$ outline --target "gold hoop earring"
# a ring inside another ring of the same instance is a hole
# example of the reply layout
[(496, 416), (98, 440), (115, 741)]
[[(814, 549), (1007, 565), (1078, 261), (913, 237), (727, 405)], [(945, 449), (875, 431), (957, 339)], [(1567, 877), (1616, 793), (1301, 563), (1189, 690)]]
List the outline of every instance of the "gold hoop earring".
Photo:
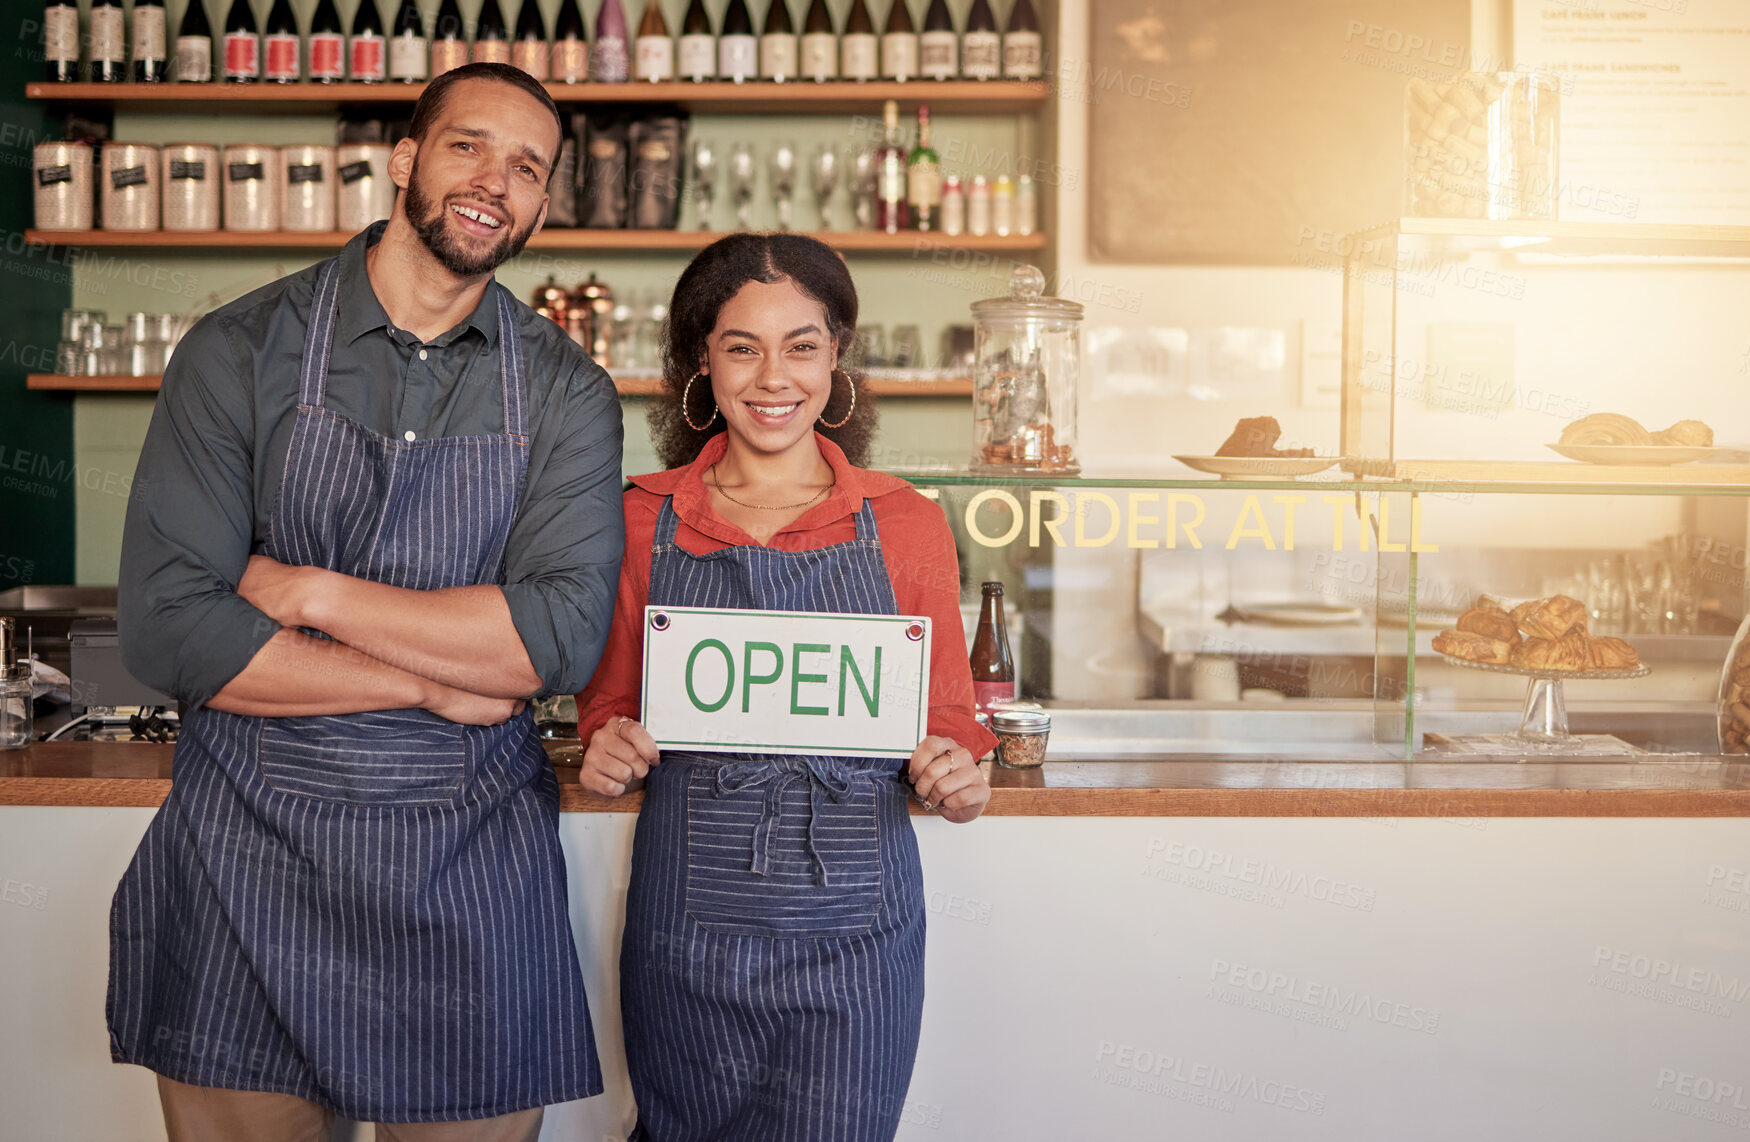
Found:
[(851, 403), (844, 416), (837, 422), (828, 422), (824, 420), (824, 410), (818, 422), (828, 429), (836, 429), (844, 426), (850, 420), (855, 408), (857, 395), (853, 379), (844, 370), (836, 368), (831, 372), (835, 375), (843, 374), (851, 392)]
[(689, 417), (687, 407), (690, 395), (691, 384), (704, 374), (700, 371), (690, 377), (683, 389), (681, 400), (681, 408), (683, 419), (693, 431), (703, 431), (711, 425), (716, 418), (718, 411), (714, 403), (711, 415), (703, 425), (694, 424)]

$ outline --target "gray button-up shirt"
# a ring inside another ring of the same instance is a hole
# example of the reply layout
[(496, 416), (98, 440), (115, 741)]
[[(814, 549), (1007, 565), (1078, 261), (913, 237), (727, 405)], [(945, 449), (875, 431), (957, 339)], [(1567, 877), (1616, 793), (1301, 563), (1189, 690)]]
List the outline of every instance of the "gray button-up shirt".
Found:
[[(504, 432), (498, 340), (507, 331), (520, 338), (525, 358), (530, 445), (527, 478), (506, 545), (503, 590), (512, 618), (545, 693), (574, 693), (587, 683), (602, 651), (612, 613), (624, 540), (621, 490), (622, 424), (612, 380), (557, 325), (518, 302), (516, 330), (501, 330), (492, 287), (465, 322), (426, 343), (393, 326), (366, 276), (365, 251), (382, 236), (382, 222), (350, 240), (340, 255), (338, 310), (325, 404), (328, 409), (385, 436), (423, 438)], [(166, 373), (137, 469), (120, 558), (119, 636), (128, 668), (139, 680), (193, 704), (208, 700), (241, 671), (280, 627), (235, 592), (250, 554), (263, 551), (296, 415), (300, 362), (317, 269), (313, 266), (232, 302), (199, 321), (178, 345)]]

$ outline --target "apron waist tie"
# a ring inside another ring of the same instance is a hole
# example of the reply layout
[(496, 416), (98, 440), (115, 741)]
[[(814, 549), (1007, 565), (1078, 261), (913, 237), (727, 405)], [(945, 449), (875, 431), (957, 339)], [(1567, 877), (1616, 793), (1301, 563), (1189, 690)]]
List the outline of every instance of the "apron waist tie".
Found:
[(815, 821), (824, 804), (823, 798), (841, 804), (848, 795), (853, 781), (869, 774), (832, 758), (805, 756), (778, 761), (766, 760), (726, 763), (717, 768), (714, 777), (714, 791), (721, 795), (764, 786), (766, 790), (764, 810), (753, 834), (750, 871), (764, 876), (770, 868), (774, 841), (784, 793), (796, 782), (808, 783), (810, 798), (810, 808), (805, 841), (815, 868), (815, 884), (823, 886), (830, 885), (830, 876), (815, 844)]

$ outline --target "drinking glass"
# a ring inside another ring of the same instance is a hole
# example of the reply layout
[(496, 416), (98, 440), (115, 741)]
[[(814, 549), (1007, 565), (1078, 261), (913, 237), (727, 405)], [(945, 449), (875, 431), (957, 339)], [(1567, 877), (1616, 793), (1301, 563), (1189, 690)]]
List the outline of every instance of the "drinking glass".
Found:
[(820, 229), (831, 230), (830, 203), (839, 178), (841, 166), (836, 148), (831, 144), (821, 144), (814, 154), (811, 166), (813, 191), (820, 217)]
[(884, 327), (878, 324), (867, 324), (858, 326), (857, 331), (858, 346), (861, 353), (861, 366), (865, 368), (883, 367), (887, 364), (886, 353), (886, 339)]
[(874, 148), (867, 146), (854, 146), (851, 151), (849, 185), (853, 195), (855, 224), (858, 229), (872, 229), (874, 224), (874, 209), (877, 187), (878, 171)]
[(750, 229), (749, 207), (753, 196), (756, 176), (756, 165), (752, 146), (744, 141), (732, 145), (729, 157), (728, 178), (732, 199), (736, 207), (737, 229)]
[(919, 328), (916, 324), (902, 324), (894, 327), (888, 353), (889, 365), (896, 368), (915, 369), (924, 367), (921, 336)]
[(768, 173), (770, 188), (778, 212), (778, 229), (786, 231), (791, 229), (792, 200), (795, 188), (797, 168), (797, 153), (794, 144), (789, 139), (779, 139), (768, 157)]
[(719, 166), (719, 154), (710, 140), (702, 137), (693, 139), (691, 161), (694, 190), (699, 206), (698, 230), (711, 230), (714, 188)]

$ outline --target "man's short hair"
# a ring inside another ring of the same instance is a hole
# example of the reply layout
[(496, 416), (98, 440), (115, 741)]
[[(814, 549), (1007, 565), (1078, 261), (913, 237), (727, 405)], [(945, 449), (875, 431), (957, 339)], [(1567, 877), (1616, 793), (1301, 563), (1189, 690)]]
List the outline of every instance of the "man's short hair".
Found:
[[(493, 62), (473, 62), (446, 72), (429, 82), (414, 108), (408, 134), (415, 142), (422, 142), (434, 122), (439, 118), (455, 84), (472, 79), (485, 79), (510, 84), (526, 92), (543, 105), (554, 118), (562, 142), (566, 133), (564, 123), (556, 104), (542, 85), (528, 73), (511, 65)], [(556, 152), (552, 159), (556, 166), (558, 157)]]

